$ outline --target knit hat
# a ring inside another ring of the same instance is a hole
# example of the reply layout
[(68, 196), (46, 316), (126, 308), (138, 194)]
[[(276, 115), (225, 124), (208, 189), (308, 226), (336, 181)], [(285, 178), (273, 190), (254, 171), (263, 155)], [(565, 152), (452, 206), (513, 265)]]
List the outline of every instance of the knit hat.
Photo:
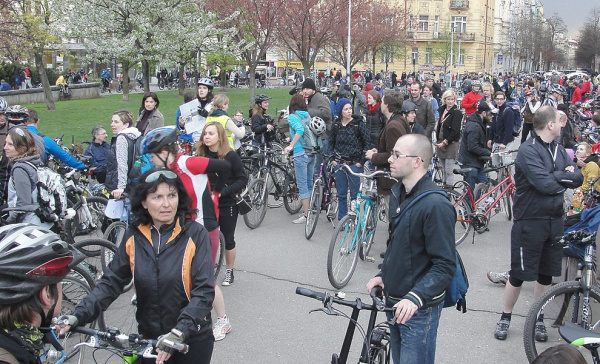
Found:
[(350, 104), (351, 104), (350, 100), (346, 98), (342, 98), (338, 100), (338, 101), (335, 108), (336, 114), (336, 115), (341, 116), (342, 109), (343, 109), (345, 105)]
[(477, 112), (490, 111), (492, 110), (489, 105), (485, 100), (485, 98), (481, 98), (478, 104), (477, 111)]
[(314, 80), (310, 78), (308, 78), (304, 80), (304, 81), (301, 88), (303, 89), (308, 88), (306, 89), (311, 89), (316, 91), (316, 85)]

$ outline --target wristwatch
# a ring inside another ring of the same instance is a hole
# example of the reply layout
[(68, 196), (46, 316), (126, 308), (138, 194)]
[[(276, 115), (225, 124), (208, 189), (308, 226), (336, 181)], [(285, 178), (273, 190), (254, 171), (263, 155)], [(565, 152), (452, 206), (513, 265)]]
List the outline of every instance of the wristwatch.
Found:
[(182, 342), (185, 341), (185, 335), (179, 330), (175, 328), (174, 327), (171, 331), (171, 333), (177, 337), (177, 338), (181, 339)]

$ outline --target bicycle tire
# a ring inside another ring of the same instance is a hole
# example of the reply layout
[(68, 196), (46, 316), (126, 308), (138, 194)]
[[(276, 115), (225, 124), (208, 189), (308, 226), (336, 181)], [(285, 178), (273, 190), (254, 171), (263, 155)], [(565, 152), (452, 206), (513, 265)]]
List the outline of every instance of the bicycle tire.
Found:
[(512, 205), (512, 194), (513, 190), (512, 188), (508, 190), (507, 190), (503, 197), (502, 198), (501, 203), (507, 217), (507, 220), (511, 221), (513, 216)]
[(466, 198), (462, 198), (461, 194), (454, 190), (448, 190), (447, 192), (449, 200), (453, 205), (457, 215), (457, 220), (455, 226), (455, 246), (460, 245), (466, 238), (470, 232), (472, 227), (471, 219), (472, 213), (472, 209)]
[[(82, 210), (82, 203), (80, 200), (72, 206), (75, 211), (75, 216), (70, 219), (65, 219), (64, 224), (64, 229), (69, 243), (72, 244), (75, 242), (75, 237), (80, 236), (86, 236), (92, 238), (100, 238), (103, 236), (102, 227), (105, 217), (104, 212), (109, 199), (97, 196), (86, 197), (88, 209), (92, 218), (92, 221), (87, 221)], [(85, 227), (86, 230), (80, 228), (82, 224), (92, 224), (96, 227)]]
[[(523, 333), (523, 337), (526, 354), (530, 363), (536, 358), (538, 354), (550, 347), (561, 343), (566, 343), (561, 337), (558, 331), (558, 327), (568, 320), (582, 326), (581, 317), (580, 313), (584, 310), (583, 305), (583, 289), (580, 281), (567, 281), (554, 286), (547, 291), (531, 306), (526, 319)], [(594, 328), (593, 332), (600, 333), (600, 326), (600, 291), (597, 287), (591, 286), (589, 292), (589, 306), (587, 310), (589, 313), (588, 323), (592, 323), (586, 329)], [(538, 319), (538, 315), (543, 308), (544, 322), (546, 326), (548, 337), (547, 342), (539, 342), (535, 340), (535, 325)], [(594, 319), (594, 311), (598, 313)], [(578, 302), (577, 306), (574, 302)]]
[[(355, 270), (358, 259), (358, 247), (354, 240), (355, 232), (357, 225), (354, 216), (346, 215), (339, 223), (335, 230), (330, 242), (327, 261), (327, 269), (329, 281), (334, 288), (340, 289), (347, 285), (351, 278)], [(338, 242), (338, 236), (340, 239)]]
[(266, 213), (268, 193), (265, 191), (266, 185), (264, 179), (260, 178), (254, 180), (248, 185), (247, 194), (250, 198), (250, 202), (252, 207), (252, 210), (243, 216), (244, 222), (248, 228), (253, 229), (259, 227), (263, 220)]
[(223, 234), (220, 230), (219, 233), (219, 242), (218, 249), (215, 260), (214, 272), (215, 282), (221, 270), (225, 256), (225, 239)]
[[(126, 222), (120, 221), (115, 221), (107, 227), (103, 239), (109, 242), (114, 245), (114, 249), (108, 246), (102, 248), (101, 255), (101, 260), (102, 270), (104, 270), (112, 260), (116, 251), (122, 242), (123, 238), (128, 227)], [(124, 292), (129, 291), (133, 286), (133, 280), (124, 287)]]
[[(62, 279), (62, 303), (60, 315), (72, 315), (77, 304), (85, 297), (90, 294), (92, 289), (82, 280), (73, 276), (68, 275)], [(59, 340), (60, 343), (64, 348), (67, 360), (73, 357), (79, 353), (80, 349), (74, 347), (76, 344), (87, 341), (88, 337), (89, 336), (77, 333), (69, 332), (65, 337)], [(99, 330), (105, 330), (105, 327), (99, 325), (99, 321), (95, 321), (86, 325), (88, 328), (94, 328), (98, 325)]]
[(338, 211), (339, 206), (338, 201), (337, 189), (335, 187), (331, 187), (330, 192), (329, 202), (327, 206), (326, 212), (328, 221), (331, 222), (337, 217)]
[(312, 237), (316, 228), (321, 208), (321, 202), (323, 194), (323, 187), (321, 177), (315, 181), (309, 202), (309, 206), (306, 219), (305, 230), (305, 237), (308, 241)]
[[(359, 258), (364, 261), (367, 258), (372, 246), (374, 239), (376, 231), (377, 225), (377, 218), (373, 211), (375, 206), (371, 206), (366, 213), (365, 222), (366, 220), (366, 225), (362, 235), (363, 235), (359, 247)], [(363, 241), (367, 235), (368, 236), (364, 242)]]
[(283, 186), (283, 198), (284, 206), (287, 212), (291, 214), (297, 214), (301, 210), (302, 206), (299, 190), (296, 180), (294, 176), (288, 173), (285, 178)]
[(389, 362), (389, 354), (387, 350), (387, 346), (386, 348), (382, 347), (383, 348), (375, 348), (371, 349), (369, 364), (388, 364)]

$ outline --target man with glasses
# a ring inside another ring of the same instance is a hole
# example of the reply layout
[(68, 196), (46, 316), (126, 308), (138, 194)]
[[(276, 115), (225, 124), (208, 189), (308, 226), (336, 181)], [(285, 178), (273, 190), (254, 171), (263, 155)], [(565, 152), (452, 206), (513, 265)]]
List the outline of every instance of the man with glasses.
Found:
[(368, 282), (367, 288), (369, 292), (376, 286), (382, 286), (386, 300), (386, 307), (396, 307), (394, 313), (388, 313), (388, 318), (394, 315), (398, 324), (390, 326), (390, 342), (393, 362), (397, 364), (422, 363), (434, 363), (437, 331), (444, 300), (444, 294), (454, 275), (456, 267), (455, 259), (454, 230), (456, 219), (456, 214), (452, 205), (442, 193), (423, 193), (441, 189), (426, 175), (433, 151), (431, 143), (425, 136), (417, 134), (408, 134), (399, 138), (395, 144), (389, 160), (391, 175), (400, 181), (393, 186), (390, 202), (390, 240), (379, 275)]
[(488, 143), (487, 144), (488, 148), (492, 148), (492, 151), (501, 151), (506, 149), (511, 150), (512, 144), (514, 140), (513, 132), (515, 120), (515, 115), (513, 110), (506, 102), (506, 96), (504, 92), (500, 91), (494, 94), (494, 100), (498, 108), (498, 110), (493, 119), (490, 130)]
[(466, 180), (474, 191), (476, 183), (482, 183), (487, 181), (487, 177), (483, 171), (485, 162), (481, 157), (490, 157), (491, 151), (486, 147), (487, 137), (487, 125), (491, 119), (492, 115), (490, 106), (484, 100), (480, 100), (477, 107), (477, 111), (469, 116), (466, 123), (463, 128), (462, 133), (462, 140), (460, 145), (458, 162), (464, 167), (473, 168), (473, 171), (466, 175)]

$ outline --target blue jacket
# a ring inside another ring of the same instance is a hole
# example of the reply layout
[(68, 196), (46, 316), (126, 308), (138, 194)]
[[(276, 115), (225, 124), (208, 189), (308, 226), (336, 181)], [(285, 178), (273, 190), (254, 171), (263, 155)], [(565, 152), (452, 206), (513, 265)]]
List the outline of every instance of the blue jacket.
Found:
[(491, 140), (495, 143), (498, 143), (506, 145), (514, 140), (513, 132), (513, 128), (515, 121), (515, 116), (513, 110), (505, 103), (500, 107), (498, 112), (495, 116), (492, 122), (490, 131), (489, 140)]
[(12, 87), (6, 82), (2, 82), (0, 85), (0, 91), (7, 91), (12, 90)]
[(101, 74), (101, 79), (108, 79), (108, 80), (112, 79), (111, 73), (106, 70), (104, 70)]
[(106, 142), (100, 144), (92, 142), (85, 151), (84, 155), (92, 157), (92, 166), (96, 167), (95, 174), (106, 170), (109, 156), (111, 152), (110, 149), (110, 144)]
[[(193, 134), (191, 133), (187, 134), (181, 133), (179, 135), (179, 139), (185, 141), (187, 141), (193, 143)], [(177, 110), (175, 124), (178, 130), (183, 132), (186, 129), (182, 129), (180, 125), (179, 124), (179, 117), (181, 116), (181, 112), (179, 107)]]
[(305, 154), (303, 147), (304, 141), (304, 128), (301, 121), (301, 118), (310, 118), (310, 117), (307, 111), (297, 110), (295, 113), (289, 114), (288, 118), (290, 137), (292, 140), (295, 136), (295, 134), (300, 134), (301, 136), (298, 142), (295, 144), (293, 149), (294, 155), (298, 155)]
[[(61, 148), (53, 139), (43, 135), (43, 139), (45, 144), (45, 149), (46, 155), (51, 154), (67, 165), (72, 168), (82, 169), (86, 168), (84, 164), (73, 157), (68, 153)], [(39, 134), (37, 128), (32, 125), (28, 125), (27, 128), (29, 131), (35, 134)]]

